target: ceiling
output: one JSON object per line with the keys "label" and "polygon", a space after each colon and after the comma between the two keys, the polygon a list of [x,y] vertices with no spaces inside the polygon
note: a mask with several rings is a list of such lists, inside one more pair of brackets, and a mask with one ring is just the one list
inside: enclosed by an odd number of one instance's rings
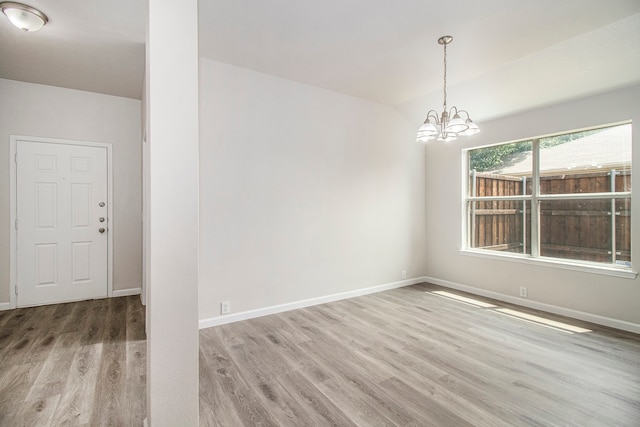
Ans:
{"label": "ceiling", "polygon": [[44,12],[49,17],[49,23],[38,32],[25,33],[15,27],[0,13],[0,78],[57,86],[132,98],[141,98],[144,72],[145,17],[146,9],[145,0],[113,0],[107,1],[65,0],[19,0]]}
{"label": "ceiling", "polygon": [[[393,106],[413,120],[420,120],[428,108],[439,109],[442,103],[442,47],[436,42],[441,35],[452,34],[455,40],[448,48],[448,103],[469,110],[478,121],[586,95],[640,83],[640,0],[539,0],[526,2],[514,0],[458,0],[449,4],[424,0],[326,0],[318,4],[296,0],[200,0],[199,5],[200,56]],[[37,33],[21,33],[4,18],[0,20],[0,78],[45,84],[134,98],[141,98],[143,82],[146,2],[142,0],[111,0],[107,2],[79,0],[26,0],[49,16],[51,22]]]}

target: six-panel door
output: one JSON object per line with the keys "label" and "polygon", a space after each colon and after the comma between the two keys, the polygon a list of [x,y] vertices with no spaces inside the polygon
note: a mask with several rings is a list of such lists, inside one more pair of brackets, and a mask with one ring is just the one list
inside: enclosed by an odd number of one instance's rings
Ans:
{"label": "six-panel door", "polygon": [[17,146],[17,263],[17,306],[25,306],[63,302],[93,298],[106,297],[108,290],[108,264],[107,149],[101,147],[18,141]]}

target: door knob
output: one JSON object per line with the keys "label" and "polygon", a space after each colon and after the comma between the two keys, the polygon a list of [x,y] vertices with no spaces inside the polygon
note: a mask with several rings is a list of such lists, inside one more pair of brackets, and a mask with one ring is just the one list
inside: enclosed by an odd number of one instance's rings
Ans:
{"label": "door knob", "polygon": [[105,203],[104,202],[100,202],[99,205],[100,207],[104,207],[105,205]]}
{"label": "door knob", "polygon": [[97,230],[101,233],[104,233],[106,231],[105,228],[101,228],[103,227],[99,228],[99,230]]}
{"label": "door knob", "polygon": [[105,220],[105,218],[104,217],[100,217],[99,220],[99,222],[104,222]]}

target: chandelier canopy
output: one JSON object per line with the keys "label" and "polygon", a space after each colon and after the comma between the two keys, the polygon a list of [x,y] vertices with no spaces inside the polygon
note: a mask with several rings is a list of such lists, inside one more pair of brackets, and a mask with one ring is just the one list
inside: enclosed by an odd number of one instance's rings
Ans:
{"label": "chandelier canopy", "polygon": [[[447,142],[455,140],[459,136],[465,136],[472,135],[480,131],[479,127],[472,121],[467,111],[461,110],[454,106],[447,112],[447,45],[453,41],[453,36],[443,36],[438,39],[438,43],[444,47],[444,98],[443,109],[440,118],[435,110],[429,111],[423,124],[418,130],[417,137],[417,142],[424,142],[435,139]],[[466,115],[465,121],[460,116],[460,114]]]}

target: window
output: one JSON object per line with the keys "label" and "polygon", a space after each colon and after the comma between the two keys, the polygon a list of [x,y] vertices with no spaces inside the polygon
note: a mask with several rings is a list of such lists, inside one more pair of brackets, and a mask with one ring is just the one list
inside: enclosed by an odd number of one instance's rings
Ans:
{"label": "window", "polygon": [[605,264],[631,267],[631,123],[583,131],[568,133],[475,149],[467,150],[468,172],[466,200],[467,233],[466,248],[479,251],[494,251],[535,258],[545,257],[578,262]]}

